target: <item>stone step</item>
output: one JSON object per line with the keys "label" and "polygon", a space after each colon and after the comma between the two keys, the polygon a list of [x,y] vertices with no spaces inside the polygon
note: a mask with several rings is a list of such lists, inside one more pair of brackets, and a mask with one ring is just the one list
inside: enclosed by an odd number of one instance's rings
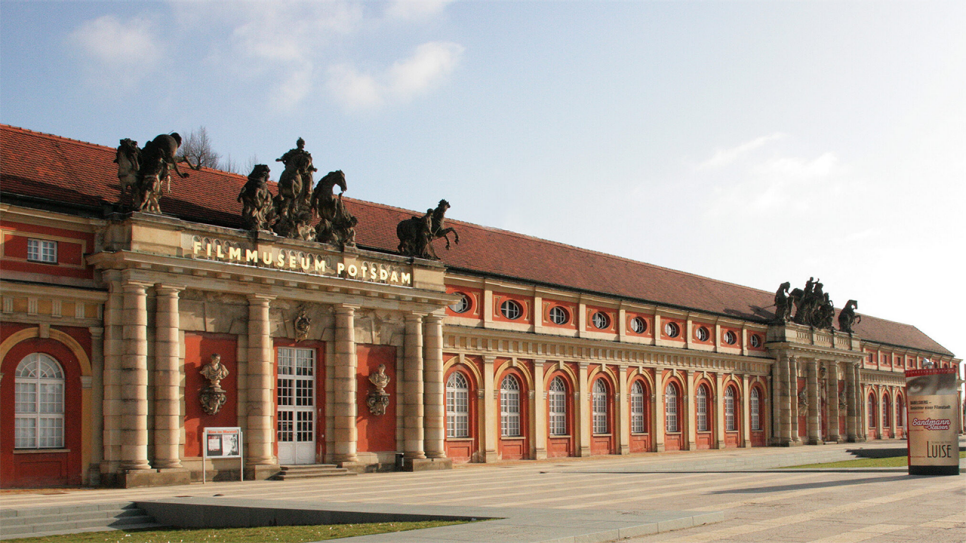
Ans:
{"label": "stone step", "polygon": [[313,465],[280,466],[281,472],[274,478],[278,480],[297,479],[340,476],[357,475],[355,473],[343,468],[330,464],[316,464]]}
{"label": "stone step", "polygon": [[126,530],[136,530],[163,527],[133,503],[114,504],[90,504],[71,506],[47,507],[16,509],[8,508],[3,511],[0,533],[0,540],[95,531]]}

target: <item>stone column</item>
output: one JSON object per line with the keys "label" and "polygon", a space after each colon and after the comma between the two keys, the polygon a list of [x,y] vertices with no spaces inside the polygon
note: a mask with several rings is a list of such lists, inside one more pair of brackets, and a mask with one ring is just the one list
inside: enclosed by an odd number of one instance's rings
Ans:
{"label": "stone column", "polygon": [[664,368],[656,368],[654,372],[654,389],[651,394],[650,398],[651,406],[651,423],[650,427],[653,434],[654,443],[653,446],[654,452],[665,452],[665,436],[666,430],[665,399],[664,394],[666,385],[663,378]]}
{"label": "stone column", "polygon": [[547,444],[548,438],[547,433],[547,394],[544,387],[544,367],[547,360],[539,359],[534,359],[534,366],[533,379],[534,385],[533,390],[534,399],[532,408],[534,415],[532,418],[533,424],[531,436],[534,436],[534,458],[538,460],[547,458]]}
{"label": "stone column", "polygon": [[806,371],[807,371],[806,384],[808,402],[807,419],[807,430],[808,444],[813,445],[821,444],[822,440],[820,424],[820,402],[818,376],[818,360],[812,359],[807,362]]}
{"label": "stone column", "polygon": [[405,320],[404,375],[405,379],[404,410],[404,455],[407,460],[420,459],[425,459],[426,455],[423,449],[424,435],[423,419],[424,415],[424,371],[422,329],[422,315],[416,314],[407,314]]}
{"label": "stone column", "polygon": [[[354,314],[356,306],[340,304],[334,307],[335,315],[335,337],[333,375],[333,415],[334,449],[332,456],[333,461],[341,465],[358,463],[357,451],[358,434],[356,419],[358,414],[357,381],[358,363],[356,345],[354,337]],[[406,403],[415,400],[409,392],[410,388],[422,389],[422,372],[414,376],[409,373],[410,361],[409,357],[411,349],[417,349],[415,356],[422,360],[422,344],[412,347],[410,336],[412,326],[416,327],[415,333],[421,337],[421,321],[412,324],[407,316],[406,327],[406,340],[405,377],[403,387],[407,389],[404,395]],[[418,448],[422,448],[422,434],[420,430]],[[422,409],[422,395],[418,399],[420,412]],[[408,450],[410,437],[407,431],[406,445]],[[407,429],[409,424],[409,414],[406,415]]]}
{"label": "stone column", "polygon": [[841,441],[839,424],[840,412],[840,396],[838,390],[839,377],[838,376],[838,363],[832,360],[828,365],[827,377],[828,383],[826,395],[828,399],[827,402],[829,427],[828,435],[830,440],[837,442]]}
{"label": "stone column", "polygon": [[249,303],[248,344],[248,367],[247,386],[248,401],[246,437],[246,468],[251,469],[253,478],[263,478],[273,475],[268,467],[277,465],[277,461],[273,453],[273,445],[275,438],[275,430],[273,426],[274,408],[274,352],[273,343],[270,333],[270,304],[274,297],[251,293],[248,297]]}
{"label": "stone column", "polygon": [[428,315],[425,320],[424,348],[425,370],[424,377],[425,381],[425,451],[427,458],[445,458],[445,451],[446,420],[445,413],[445,384],[443,380],[442,325],[443,317],[436,315]]}
{"label": "stone column", "polygon": [[[742,442],[740,446],[747,448],[751,448],[750,434],[751,430],[750,403],[750,391],[749,382],[747,374],[742,374],[741,398],[742,400],[740,408],[740,426]],[[761,427],[765,428],[764,421],[760,421]],[[764,402],[766,398],[760,398],[759,401]]]}
{"label": "stone column", "polygon": [[90,327],[89,331],[91,336],[91,364],[92,368],[91,391],[92,416],[91,427],[91,456],[89,470],[89,483],[93,485],[100,485],[100,466],[104,459],[104,418],[103,414],[104,396],[104,327]]}
{"label": "stone column", "polygon": [[579,364],[578,379],[578,393],[575,412],[578,438],[578,457],[589,457],[591,454],[590,442],[591,444],[592,414],[590,403],[589,382],[589,364],[582,362]]}
{"label": "stone column", "polygon": [[848,442],[857,442],[859,438],[856,421],[857,410],[856,395],[855,365],[849,362],[845,369],[846,421],[846,438]]}
{"label": "stone column", "polygon": [[133,281],[126,277],[122,280],[123,298],[123,317],[122,336],[124,341],[120,375],[121,415],[120,435],[121,469],[129,471],[150,470],[151,466],[148,460],[148,379],[147,356],[147,327],[146,290],[150,285],[145,283]]}
{"label": "stone column", "polygon": [[789,390],[791,395],[790,400],[791,410],[790,408],[791,420],[791,443],[798,444],[802,444],[799,428],[799,415],[798,378],[798,359],[790,356],[787,376],[788,378]]}
{"label": "stone column", "polygon": [[614,412],[618,414],[618,421],[615,429],[618,433],[618,445],[617,450],[618,454],[625,455],[630,454],[630,437],[631,433],[630,422],[630,392],[628,388],[627,368],[619,366],[618,370],[619,376],[618,389],[613,396],[616,403]]}
{"label": "stone column", "polygon": [[[154,467],[160,469],[175,469],[182,468],[180,460],[180,433],[182,416],[180,406],[180,387],[181,379],[179,334],[180,326],[178,297],[182,288],[156,284],[156,319],[154,409],[155,456]],[[192,391],[185,395],[193,396]]]}
{"label": "stone column", "polygon": [[682,426],[683,435],[687,434],[687,443],[684,445],[691,451],[696,450],[696,435],[697,435],[696,422],[694,372],[692,371],[687,372],[685,380],[686,384],[681,412],[679,415],[679,420]]}
{"label": "stone column", "polygon": [[483,461],[488,462],[496,462],[499,458],[497,448],[500,429],[500,417],[499,392],[495,386],[495,356],[483,355],[483,384],[482,395],[479,399],[479,407],[482,412],[483,423],[481,427],[483,448]]}
{"label": "stone column", "polygon": [[785,366],[785,356],[782,354],[778,354],[771,370],[772,375],[770,391],[769,395],[772,400],[771,405],[771,445],[781,445],[788,444],[783,441],[785,434],[783,431],[784,415],[786,414],[783,408],[786,404],[786,395],[782,392],[785,384],[783,367]]}
{"label": "stone column", "polygon": [[120,461],[121,427],[122,409],[120,379],[124,341],[122,336],[123,310],[123,292],[118,271],[110,270],[104,272],[103,277],[109,288],[109,292],[104,311],[104,327],[103,410],[103,458],[100,470],[102,474],[118,474]]}
{"label": "stone column", "polygon": [[725,391],[723,387],[723,377],[721,373],[716,373],[715,378],[714,405],[715,407],[715,436],[717,441],[716,446],[717,449],[725,449],[725,429],[724,396]]}

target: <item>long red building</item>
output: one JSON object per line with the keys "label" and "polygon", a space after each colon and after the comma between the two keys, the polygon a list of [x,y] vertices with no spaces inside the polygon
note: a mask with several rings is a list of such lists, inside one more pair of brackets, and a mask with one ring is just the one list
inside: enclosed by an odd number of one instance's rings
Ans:
{"label": "long red building", "polygon": [[205,428],[240,428],[246,477],[271,478],[287,465],[334,463],[353,470],[447,468],[453,463],[802,444],[904,437],[906,424],[903,371],[927,363],[956,368],[962,361],[915,327],[863,315],[853,333],[776,321],[774,293],[473,224],[450,221],[461,241],[439,261],[399,255],[396,224],[418,214],[386,205],[345,199],[346,208],[357,218],[356,246],[341,247],[244,230],[238,197],[246,177],[207,169],[191,172],[160,199],[161,214],[130,212],[121,207],[115,149],[0,125],[0,265],[0,486],[107,484],[127,486],[183,483],[206,476],[223,479],[238,478],[238,459],[203,458]]}

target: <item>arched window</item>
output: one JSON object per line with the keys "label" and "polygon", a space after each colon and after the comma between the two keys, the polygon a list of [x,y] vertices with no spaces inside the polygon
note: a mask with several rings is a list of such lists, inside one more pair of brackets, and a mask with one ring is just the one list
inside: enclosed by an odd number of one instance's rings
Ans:
{"label": "arched window", "polygon": [[761,405],[761,401],[759,389],[756,387],[751,390],[750,401],[751,430],[759,431],[762,429],[760,411]]}
{"label": "arched window", "polygon": [[15,449],[64,448],[64,408],[65,380],[64,373],[59,363],[48,355],[40,353],[33,353],[24,358],[16,368],[15,379]]}
{"label": "arched window", "polygon": [[665,410],[666,432],[679,432],[678,415],[678,391],[675,383],[670,383],[666,386],[665,395]]}
{"label": "arched window", "polygon": [[701,384],[698,389],[696,395],[696,417],[697,431],[708,432],[708,390],[706,385]]}
{"label": "arched window", "polygon": [[868,418],[869,416],[868,425],[871,428],[877,428],[876,420],[878,412],[877,405],[874,394],[870,394],[868,398]]}
{"label": "arched window", "polygon": [[882,414],[883,428],[891,426],[891,403],[888,395],[884,395],[882,402]]}
{"label": "arched window", "polygon": [[897,420],[897,425],[903,429],[906,425],[906,415],[904,401],[902,396],[897,396],[896,400]]}
{"label": "arched window", "polygon": [[501,407],[501,437],[517,437],[521,436],[520,415],[520,385],[516,377],[512,375],[508,375],[501,381],[501,391],[500,395]]}
{"label": "arched window", "polygon": [[567,435],[566,406],[567,406],[567,390],[563,378],[557,376],[552,380],[549,390],[549,410],[550,436],[562,436]]}
{"label": "arched window", "polygon": [[645,409],[644,388],[642,382],[639,380],[634,382],[631,388],[630,400],[631,416],[631,433],[646,433],[645,418]]}
{"label": "arched window", "polygon": [[607,396],[607,387],[603,379],[597,379],[594,383],[592,399],[593,423],[593,434],[604,434],[608,433],[608,428],[607,405],[608,401]]}
{"label": "arched window", "polygon": [[451,374],[446,383],[446,406],[447,438],[469,438],[469,388],[467,379],[462,373],[457,371]]}
{"label": "arched window", "polygon": [[735,411],[736,413],[736,396],[734,387],[727,387],[725,393],[724,401],[725,417],[725,423],[726,431],[738,431]]}

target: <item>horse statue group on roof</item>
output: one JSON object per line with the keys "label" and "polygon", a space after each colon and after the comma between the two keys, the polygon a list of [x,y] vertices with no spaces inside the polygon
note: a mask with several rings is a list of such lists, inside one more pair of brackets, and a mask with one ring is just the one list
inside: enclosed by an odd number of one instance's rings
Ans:
{"label": "horse statue group on roof", "polygon": [[460,237],[454,228],[445,226],[445,213],[451,206],[444,198],[438,204],[435,209],[428,209],[425,215],[421,217],[413,216],[400,222],[397,226],[397,235],[399,242],[397,249],[401,254],[425,259],[440,260],[431,242],[442,237],[447,241],[445,247],[448,251],[451,245],[448,234],[452,233],[456,244],[460,244]]}
{"label": "horse statue group on roof", "polygon": [[[820,281],[810,277],[807,282],[804,289],[796,288],[789,291],[791,282],[785,282],[781,284],[775,294],[775,322],[781,324],[792,322],[820,329],[834,330],[833,324],[835,320],[835,307],[828,293],[824,292],[823,285]],[[838,315],[839,329],[844,332],[853,333],[852,326],[861,321],[861,317],[854,313],[858,303],[854,300],[849,300],[844,309]]]}

